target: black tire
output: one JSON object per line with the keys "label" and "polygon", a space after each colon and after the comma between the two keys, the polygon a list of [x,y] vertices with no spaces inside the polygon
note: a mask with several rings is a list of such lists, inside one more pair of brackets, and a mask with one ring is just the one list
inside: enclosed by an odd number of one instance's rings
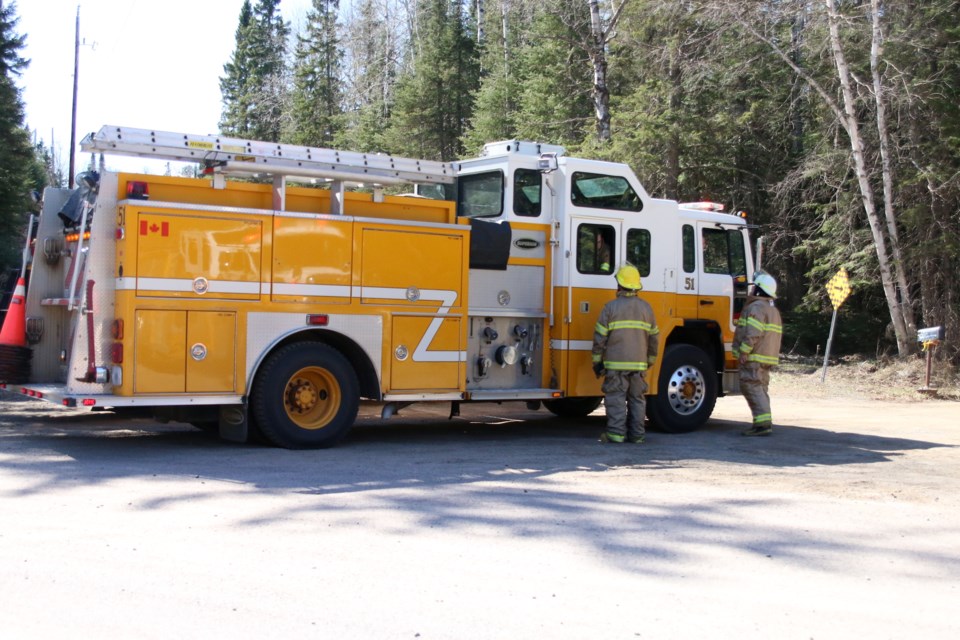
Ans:
{"label": "black tire", "polygon": [[250,408],[260,432],[272,444],[289,449],[322,448],[333,446],[345,436],[353,424],[359,408],[359,382],[355,371],[347,359],[337,350],[325,344],[309,342],[289,344],[270,355],[261,367],[254,383],[250,400]]}
{"label": "black tire", "polygon": [[600,397],[573,397],[553,400],[545,400],[543,405],[552,413],[560,417],[573,418],[579,418],[586,417],[599,407],[602,400]]}
{"label": "black tire", "polygon": [[671,433],[684,433],[696,430],[708,420],[715,406],[718,390],[718,382],[714,363],[702,348],[686,344],[669,345],[664,354],[658,380],[657,395],[649,398],[647,404],[648,414],[654,426],[663,431]]}

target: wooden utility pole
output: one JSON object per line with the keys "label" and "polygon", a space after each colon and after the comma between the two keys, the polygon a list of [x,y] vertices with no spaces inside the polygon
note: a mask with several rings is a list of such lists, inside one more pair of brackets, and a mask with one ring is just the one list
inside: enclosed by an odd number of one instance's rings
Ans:
{"label": "wooden utility pole", "polygon": [[79,49],[80,45],[79,24],[80,7],[78,4],[76,18],[74,69],[73,80],[72,114],[71,125],[71,132],[69,158],[69,165],[68,186],[71,190],[74,186],[75,166],[76,128],[77,103],[78,83]]}

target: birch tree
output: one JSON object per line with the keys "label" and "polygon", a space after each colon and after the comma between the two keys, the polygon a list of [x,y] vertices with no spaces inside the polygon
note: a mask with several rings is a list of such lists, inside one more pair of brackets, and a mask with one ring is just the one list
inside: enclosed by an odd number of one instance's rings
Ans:
{"label": "birch tree", "polygon": [[384,134],[388,127],[394,99],[395,86],[403,56],[404,42],[400,36],[403,32],[402,15],[393,0],[362,0],[351,5],[351,12],[347,15],[342,28],[342,38],[344,49],[344,96],[346,124],[338,145],[362,151],[383,151],[386,147]]}
{"label": "birch tree", "polygon": [[554,37],[568,40],[569,44],[581,50],[588,61],[592,77],[592,85],[590,93],[595,120],[596,137],[599,142],[606,143],[611,137],[610,92],[608,82],[608,47],[616,35],[616,27],[629,0],[610,0],[606,3],[599,0],[568,0],[566,1],[545,3],[544,10],[553,14],[569,28],[570,36],[560,33]]}
{"label": "birch tree", "polygon": [[[826,17],[827,43],[834,69],[839,99],[808,69],[803,67],[781,47],[776,38],[763,30],[763,21],[776,12],[760,10],[761,18],[757,21],[749,19],[748,13],[727,3],[719,3],[714,6],[724,15],[733,17],[747,32],[768,45],[773,52],[812,88],[832,114],[846,135],[863,211],[869,224],[883,290],[899,353],[904,355],[913,352],[915,343],[908,332],[913,323],[912,312],[901,296],[898,283],[909,298],[903,262],[891,257],[899,254],[897,238],[888,232],[889,225],[895,225],[895,216],[892,205],[888,211],[879,211],[873,181],[876,175],[869,160],[861,124],[855,87],[857,81],[849,64],[841,33],[841,24],[845,21],[838,9],[837,0],[819,0]],[[808,10],[806,2],[799,2],[799,11]],[[877,92],[876,100],[882,100],[883,92]],[[880,20],[879,7],[875,19]],[[874,29],[872,38],[878,37]]]}
{"label": "birch tree", "polygon": [[611,137],[610,93],[608,83],[608,66],[607,47],[616,35],[616,27],[628,0],[613,0],[610,4],[609,11],[602,11],[599,0],[587,0],[590,16],[589,37],[584,44],[592,66],[593,76],[593,88],[592,92],[593,104],[596,117],[596,129],[598,141],[607,142]]}
{"label": "birch tree", "polygon": [[465,139],[465,147],[468,153],[475,153],[487,142],[516,137],[521,83],[515,51],[520,45],[529,25],[522,23],[523,14],[515,9],[510,0],[500,0],[496,3],[497,11],[481,9],[485,4],[483,0],[478,0],[477,13],[481,25],[478,29],[480,49],[480,63],[481,75],[479,88],[476,94],[470,127]]}

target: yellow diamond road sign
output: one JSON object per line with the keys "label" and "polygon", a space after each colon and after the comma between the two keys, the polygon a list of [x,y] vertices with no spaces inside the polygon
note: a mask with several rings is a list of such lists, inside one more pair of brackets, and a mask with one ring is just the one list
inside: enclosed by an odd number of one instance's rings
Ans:
{"label": "yellow diamond road sign", "polygon": [[828,294],[835,309],[839,309],[848,296],[851,290],[848,275],[845,269],[841,268],[831,279],[826,286]]}

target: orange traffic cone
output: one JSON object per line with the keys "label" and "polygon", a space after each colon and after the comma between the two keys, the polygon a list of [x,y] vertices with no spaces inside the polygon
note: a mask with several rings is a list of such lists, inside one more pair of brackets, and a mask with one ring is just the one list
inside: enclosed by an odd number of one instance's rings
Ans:
{"label": "orange traffic cone", "polygon": [[18,281],[0,333],[0,345],[6,345],[23,347],[27,345],[25,330],[25,281],[21,276]]}

